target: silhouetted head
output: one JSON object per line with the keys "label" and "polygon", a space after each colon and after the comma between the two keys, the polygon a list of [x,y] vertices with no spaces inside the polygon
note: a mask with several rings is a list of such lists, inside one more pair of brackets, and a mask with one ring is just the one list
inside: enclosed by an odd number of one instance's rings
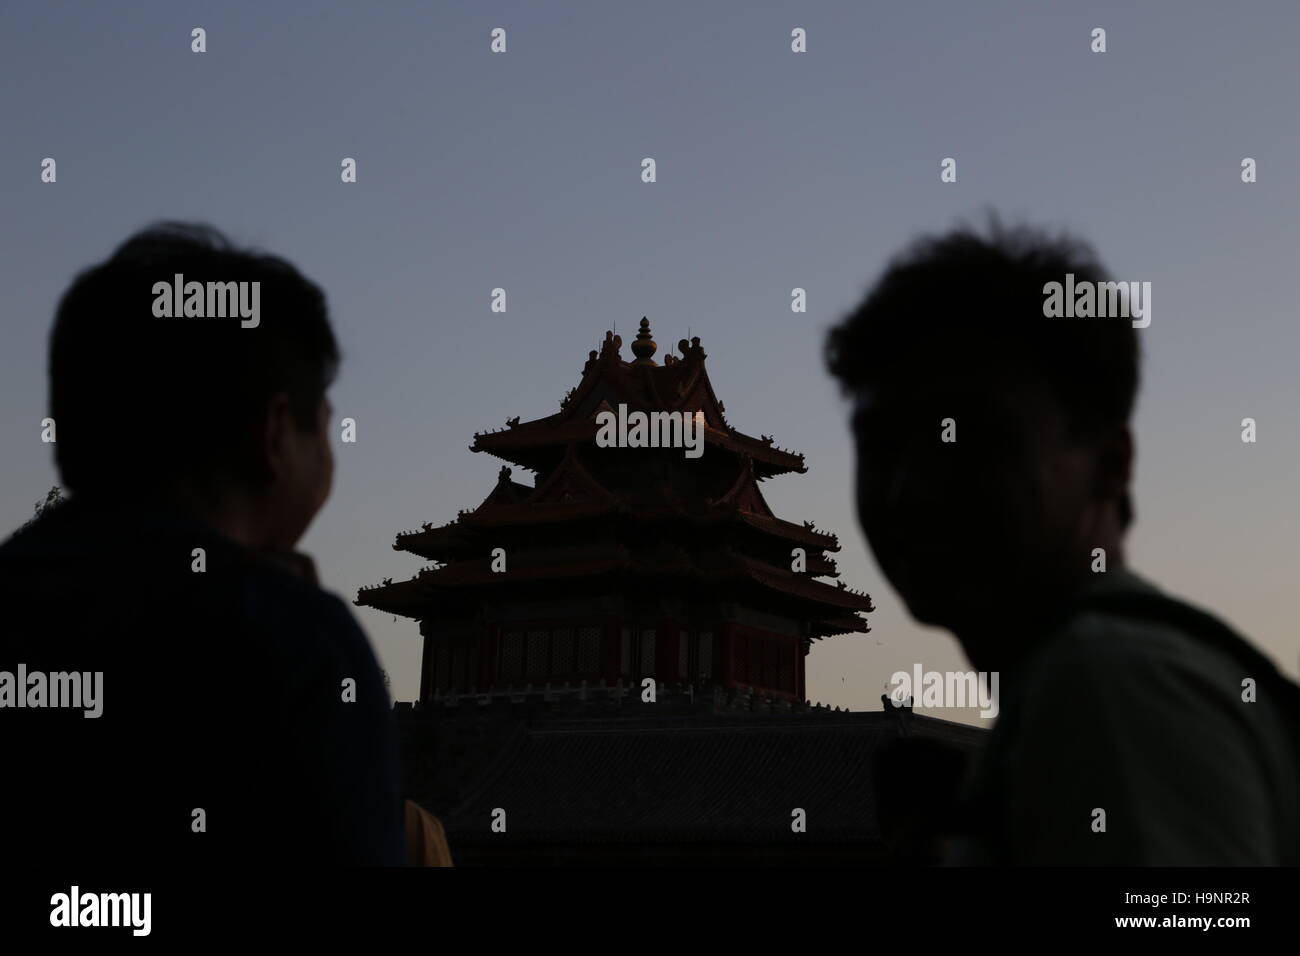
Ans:
{"label": "silhouetted head", "polygon": [[[327,435],[329,408],[325,395],[340,358],[321,289],[281,258],[235,248],[216,229],[166,222],[130,237],[107,261],[80,274],[61,299],[51,338],[49,373],[51,414],[56,423],[56,458],[64,483],[76,496],[134,504],[168,498],[206,502],[218,508],[236,503],[258,546],[288,548],[296,542],[330,493],[333,463]],[[177,278],[202,284],[207,312],[232,311],[229,283],[259,283],[257,325],[235,314],[224,317],[159,316],[176,302],[161,302],[161,283],[171,288]]]}
{"label": "silhouetted head", "polygon": [[859,519],[882,570],[918,620],[962,633],[998,625],[1024,603],[1062,601],[1090,571],[1092,548],[1107,548],[1108,567],[1119,565],[1122,534],[1133,516],[1128,494],[1133,451],[1128,424],[1137,391],[1139,355],[1136,333],[1128,318],[1045,318],[1045,285],[1073,273],[1076,282],[1108,279],[1088,245],[1025,228],[1005,229],[993,218],[986,236],[965,228],[943,236],[921,238],[892,263],[858,308],[829,333],[828,364],[853,401]]}

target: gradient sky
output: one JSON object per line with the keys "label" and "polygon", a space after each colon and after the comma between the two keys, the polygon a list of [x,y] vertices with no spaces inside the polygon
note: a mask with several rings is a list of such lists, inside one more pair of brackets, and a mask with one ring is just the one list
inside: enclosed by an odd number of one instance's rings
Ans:
{"label": "gradient sky", "polygon": [[[1281,2],[986,2],[436,3],[186,3],[131,4],[11,2],[0,8],[0,455],[0,528],[18,527],[57,477],[38,424],[46,413],[45,346],[56,301],[77,270],[103,259],[134,230],[160,218],[201,220],[291,260],[326,289],[346,360],[331,400],[358,423],[358,444],[338,445],[335,493],[304,541],[327,586],[350,601],[359,585],[414,575],[423,560],[391,549],[394,533],[474,507],[492,486],[501,461],[466,450],[473,432],[553,412],[608,327],[625,338],[647,314],[663,352],[690,330],[707,349],[712,380],[734,426],[805,454],[811,471],[763,484],[777,514],[840,534],[842,578],[873,595],[872,633],[818,643],[806,668],[811,700],[873,710],[893,670],[966,668],[952,637],[912,623],[880,574],[855,524],[846,410],[821,363],[824,330],[851,308],[900,244],[993,207],[1010,219],[1067,229],[1094,243],[1117,278],[1152,282],[1153,324],[1141,333],[1148,360],[1137,415],[1137,515],[1128,557],[1138,572],[1226,616],[1294,676],[1300,663],[1293,599],[1300,574],[1300,385],[1296,279],[1300,232],[1300,4]],[[400,700],[417,695],[420,645],[415,623],[357,608]],[[489,53],[489,30],[508,30],[509,53]],[[358,184],[338,180],[343,156],[358,159]],[[506,287],[510,311],[490,313],[489,291]],[[808,314],[789,311],[792,287],[808,289]],[[789,52],[791,28],[807,29],[809,53]],[[939,182],[940,159],[957,158],[958,183]],[[1089,52],[1090,30],[1106,27],[1109,52]],[[192,27],[207,29],[208,53],[189,52]],[[58,160],[58,184],[40,183],[40,161]],[[1240,442],[1240,420],[1258,420],[1258,444]],[[657,159],[658,183],[640,183],[642,157]],[[1239,163],[1255,157],[1260,181],[1242,185]],[[978,723],[972,710],[941,715]]]}

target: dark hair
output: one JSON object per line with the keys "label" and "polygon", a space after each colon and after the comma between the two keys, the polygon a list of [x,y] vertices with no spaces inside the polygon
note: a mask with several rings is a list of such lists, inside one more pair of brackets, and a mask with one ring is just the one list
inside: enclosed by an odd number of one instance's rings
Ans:
{"label": "dark hair", "polygon": [[[272,395],[287,393],[298,427],[315,429],[320,402],[336,371],[339,355],[322,290],[282,258],[236,248],[217,229],[197,224],[166,222],[149,227],[126,240],[106,262],[80,273],[60,300],[51,337],[49,358],[50,404],[56,427],[56,460],[65,485],[76,493],[109,492],[134,496],[176,481],[225,479],[254,485],[264,478],[257,466],[258,425]],[[188,282],[260,282],[259,325],[245,328],[238,317],[215,318],[155,317],[153,284],[172,281],[178,273]]]}
{"label": "dark hair", "polygon": [[[1064,282],[1067,272],[1080,281],[1109,282],[1109,276],[1089,244],[1066,235],[1053,236],[1028,226],[1006,227],[991,213],[987,237],[966,224],[945,235],[920,237],[894,259],[860,305],[829,333],[826,344],[827,365],[847,394],[880,381],[909,356],[920,359],[940,352],[965,359],[997,376],[1013,366],[1043,379],[1061,401],[1070,429],[1076,435],[1094,434],[1105,427],[1127,424],[1134,407],[1139,379],[1140,356],[1137,333],[1126,318],[1052,318],[1044,316],[1045,283]],[[1121,501],[1122,519],[1127,525],[1133,514],[1130,500]]]}

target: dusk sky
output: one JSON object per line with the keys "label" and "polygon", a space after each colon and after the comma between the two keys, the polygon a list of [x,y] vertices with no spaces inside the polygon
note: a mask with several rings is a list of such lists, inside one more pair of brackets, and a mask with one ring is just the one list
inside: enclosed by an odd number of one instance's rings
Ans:
{"label": "dusk sky", "polygon": [[[872,710],[894,670],[968,668],[951,635],[914,624],[881,576],[855,523],[847,410],[822,363],[825,330],[852,308],[900,245],[995,208],[1008,220],[1065,229],[1093,243],[1116,278],[1152,283],[1152,325],[1139,333],[1147,356],[1135,423],[1138,452],[1130,565],[1159,585],[1223,615],[1295,677],[1300,660],[1294,600],[1300,573],[1300,326],[1297,321],[1300,232],[1300,4],[1280,2],[1149,2],[813,3],[311,3],[7,3],[0,10],[0,323],[0,528],[17,528],[58,477],[39,425],[47,413],[46,348],[55,305],[76,272],[107,257],[130,233],[158,219],[199,220],[290,260],[325,289],[345,359],[331,402],[357,425],[357,444],[337,444],[335,492],[301,545],[316,558],[324,585],[350,602],[359,586],[414,575],[425,561],[391,549],[395,532],[449,521],[487,495],[503,462],[467,451],[474,432],[553,413],[607,328],[629,340],[647,315],[663,354],[689,333],[701,337],[713,383],[734,427],[805,454],[810,472],[767,481],[762,489],[778,515],[839,534],[842,579],[873,596],[872,633],[819,642],[807,662],[810,700]],[[415,622],[357,607],[399,701],[416,697],[421,644]],[[808,289],[808,313],[790,311],[792,288]],[[357,159],[358,182],[340,183],[342,158]],[[489,311],[492,288],[507,289],[508,312]],[[790,52],[793,28],[807,29],[808,53]],[[507,30],[507,53],[489,52],[494,27]],[[944,157],[957,159],[957,183],[939,181]],[[207,53],[191,53],[192,28],[207,30]],[[57,160],[57,183],[40,182],[43,158]],[[1107,52],[1090,52],[1092,28],[1106,29]],[[655,158],[658,182],[641,182],[642,158]],[[1244,417],[1258,421],[1258,442],[1241,442]],[[1242,183],[1244,157],[1258,162],[1258,182]],[[130,597],[148,614],[149,583]],[[978,723],[974,710],[931,713]]]}

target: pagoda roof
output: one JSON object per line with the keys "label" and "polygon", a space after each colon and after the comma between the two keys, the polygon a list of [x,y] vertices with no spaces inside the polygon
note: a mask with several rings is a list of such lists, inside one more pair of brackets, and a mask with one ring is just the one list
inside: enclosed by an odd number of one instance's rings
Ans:
{"label": "pagoda roof", "polygon": [[767,591],[815,605],[814,637],[869,632],[869,626],[857,613],[875,610],[868,595],[856,590],[820,581],[811,575],[798,573],[725,549],[693,555],[678,547],[661,546],[636,554],[621,546],[571,548],[563,558],[532,562],[516,558],[506,575],[492,570],[490,559],[467,560],[425,570],[412,579],[359,590],[355,604],[418,619],[429,616],[448,594],[525,583],[553,583],[613,574],[634,574],[637,578],[690,576],[708,582],[750,581]]}
{"label": "pagoda roof", "polygon": [[[776,447],[769,436],[753,437],[732,428],[711,386],[699,337],[679,342],[681,356],[665,355],[663,366],[652,359],[657,348],[644,317],[628,362],[621,357],[621,338],[608,331],[600,351],[591,351],[580,382],[561,402],[560,412],[527,422],[510,418],[507,429],[475,435],[471,450],[488,452],[540,474],[534,486],[512,480],[511,468],[502,466],[497,481],[475,508],[463,510],[450,523],[399,533],[392,547],[435,561],[412,579],[360,589],[354,603],[421,620],[507,599],[516,585],[533,598],[549,586],[575,592],[578,580],[599,578],[616,590],[647,579],[695,593],[734,595],[728,598],[797,615],[812,638],[870,630],[860,614],[874,610],[867,594],[818,579],[838,576],[837,564],[824,553],[840,550],[837,536],[778,518],[764,498],[759,482],[782,472],[806,472],[802,455]],[[704,440],[729,452],[703,471],[682,477],[682,465],[602,458],[591,451],[598,431],[596,416],[617,406],[648,413],[676,413],[704,419]],[[805,571],[793,572],[779,553],[797,545],[808,550]],[[493,571],[488,547],[509,548],[509,572]]]}
{"label": "pagoda roof", "polygon": [[599,351],[591,350],[580,383],[563,399],[558,413],[525,422],[510,418],[506,428],[476,433],[469,450],[488,453],[535,471],[546,455],[554,455],[556,446],[593,441],[597,433],[596,413],[625,404],[629,411],[703,413],[705,443],[753,460],[757,477],[765,478],[790,472],[807,472],[803,455],[774,445],[770,436],[755,438],[732,427],[725,417],[725,407],[714,392],[705,365],[706,356],[698,337],[678,342],[681,358],[668,353],[662,366],[651,358],[658,347],[651,337],[648,320],[644,317],[632,350],[638,357],[630,362],[620,358],[621,338],[608,331]]}
{"label": "pagoda roof", "polygon": [[762,495],[752,467],[742,468],[731,488],[719,497],[701,504],[671,497],[630,499],[607,490],[580,462],[570,444],[560,465],[536,488],[510,480],[511,470],[503,466],[496,485],[476,508],[461,512],[457,519],[445,525],[399,534],[392,547],[427,557],[455,554],[476,546],[481,529],[556,524],[600,517],[622,516],[649,521],[680,520],[706,525],[737,521],[780,540],[824,551],[839,551],[837,536],[815,530],[810,522],[800,525],[776,517]]}

